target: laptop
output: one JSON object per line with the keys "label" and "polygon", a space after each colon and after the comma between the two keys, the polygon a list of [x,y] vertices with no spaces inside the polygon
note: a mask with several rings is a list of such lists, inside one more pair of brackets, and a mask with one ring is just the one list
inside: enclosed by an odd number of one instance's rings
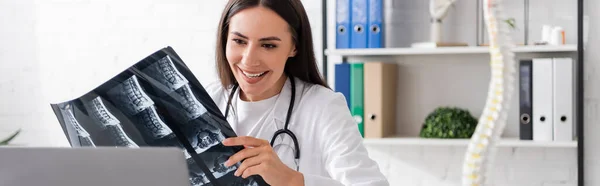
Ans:
{"label": "laptop", "polygon": [[189,175],[183,152],[179,149],[163,147],[127,148],[102,147],[90,148],[35,147],[31,148],[14,147],[1,147],[0,152],[0,185],[15,186],[32,186],[36,185],[53,186],[115,186],[119,185],[126,186],[190,186]]}

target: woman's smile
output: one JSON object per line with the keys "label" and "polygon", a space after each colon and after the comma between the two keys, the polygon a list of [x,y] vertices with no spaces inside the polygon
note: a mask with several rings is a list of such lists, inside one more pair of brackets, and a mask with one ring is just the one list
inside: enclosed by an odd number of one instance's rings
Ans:
{"label": "woman's smile", "polygon": [[243,79],[249,84],[255,84],[257,83],[269,74],[270,71],[266,71],[250,70],[242,70],[242,68],[238,67],[238,72],[239,72],[244,75],[242,75]]}

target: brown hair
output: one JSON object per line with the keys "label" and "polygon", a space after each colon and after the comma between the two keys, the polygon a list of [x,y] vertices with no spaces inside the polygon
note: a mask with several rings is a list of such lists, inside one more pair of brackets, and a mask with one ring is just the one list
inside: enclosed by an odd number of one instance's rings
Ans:
{"label": "brown hair", "polygon": [[310,24],[304,8],[300,0],[230,0],[222,13],[217,34],[216,53],[216,65],[218,74],[222,85],[227,88],[237,83],[228,62],[226,58],[225,49],[227,41],[227,36],[229,28],[229,19],[238,12],[245,9],[258,6],[266,7],[274,11],[286,21],[290,27],[290,29],[296,49],[296,55],[287,59],[284,69],[284,73],[291,77],[296,77],[309,83],[316,84],[329,88],[326,82],[321,76],[318,69],[313,48],[313,41]]}

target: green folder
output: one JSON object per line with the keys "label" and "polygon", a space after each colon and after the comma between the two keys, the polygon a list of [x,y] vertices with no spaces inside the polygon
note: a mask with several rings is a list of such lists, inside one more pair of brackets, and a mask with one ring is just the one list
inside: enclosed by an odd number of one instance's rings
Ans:
{"label": "green folder", "polygon": [[351,98],[350,105],[351,113],[358,125],[359,132],[363,138],[364,136],[364,80],[363,82],[364,76],[364,67],[363,63],[352,63],[350,73],[350,90]]}

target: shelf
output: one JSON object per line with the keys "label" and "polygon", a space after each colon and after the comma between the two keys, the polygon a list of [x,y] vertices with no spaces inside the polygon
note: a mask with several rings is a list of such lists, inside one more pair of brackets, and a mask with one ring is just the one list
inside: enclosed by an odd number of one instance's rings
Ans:
{"label": "shelf", "polygon": [[[434,146],[464,146],[466,147],[469,143],[469,139],[433,139],[429,138],[407,137],[398,137],[396,138],[391,138],[369,139],[364,139],[364,144],[369,145],[411,145]],[[509,138],[505,139],[502,139],[498,144],[499,147],[542,147],[565,148],[577,148],[577,141],[565,142],[547,141],[543,141],[521,140],[514,138]]]}
{"label": "shelf", "polygon": [[[484,54],[489,53],[489,47],[483,46],[468,46],[466,47],[450,47],[428,48],[375,48],[353,49],[337,49],[331,50],[327,49],[325,52],[328,56],[332,55],[347,56],[379,56],[408,55],[440,54]],[[546,46],[541,45],[539,46],[518,46],[514,48],[513,52],[518,53],[533,53],[556,52],[577,52],[577,45]]]}

